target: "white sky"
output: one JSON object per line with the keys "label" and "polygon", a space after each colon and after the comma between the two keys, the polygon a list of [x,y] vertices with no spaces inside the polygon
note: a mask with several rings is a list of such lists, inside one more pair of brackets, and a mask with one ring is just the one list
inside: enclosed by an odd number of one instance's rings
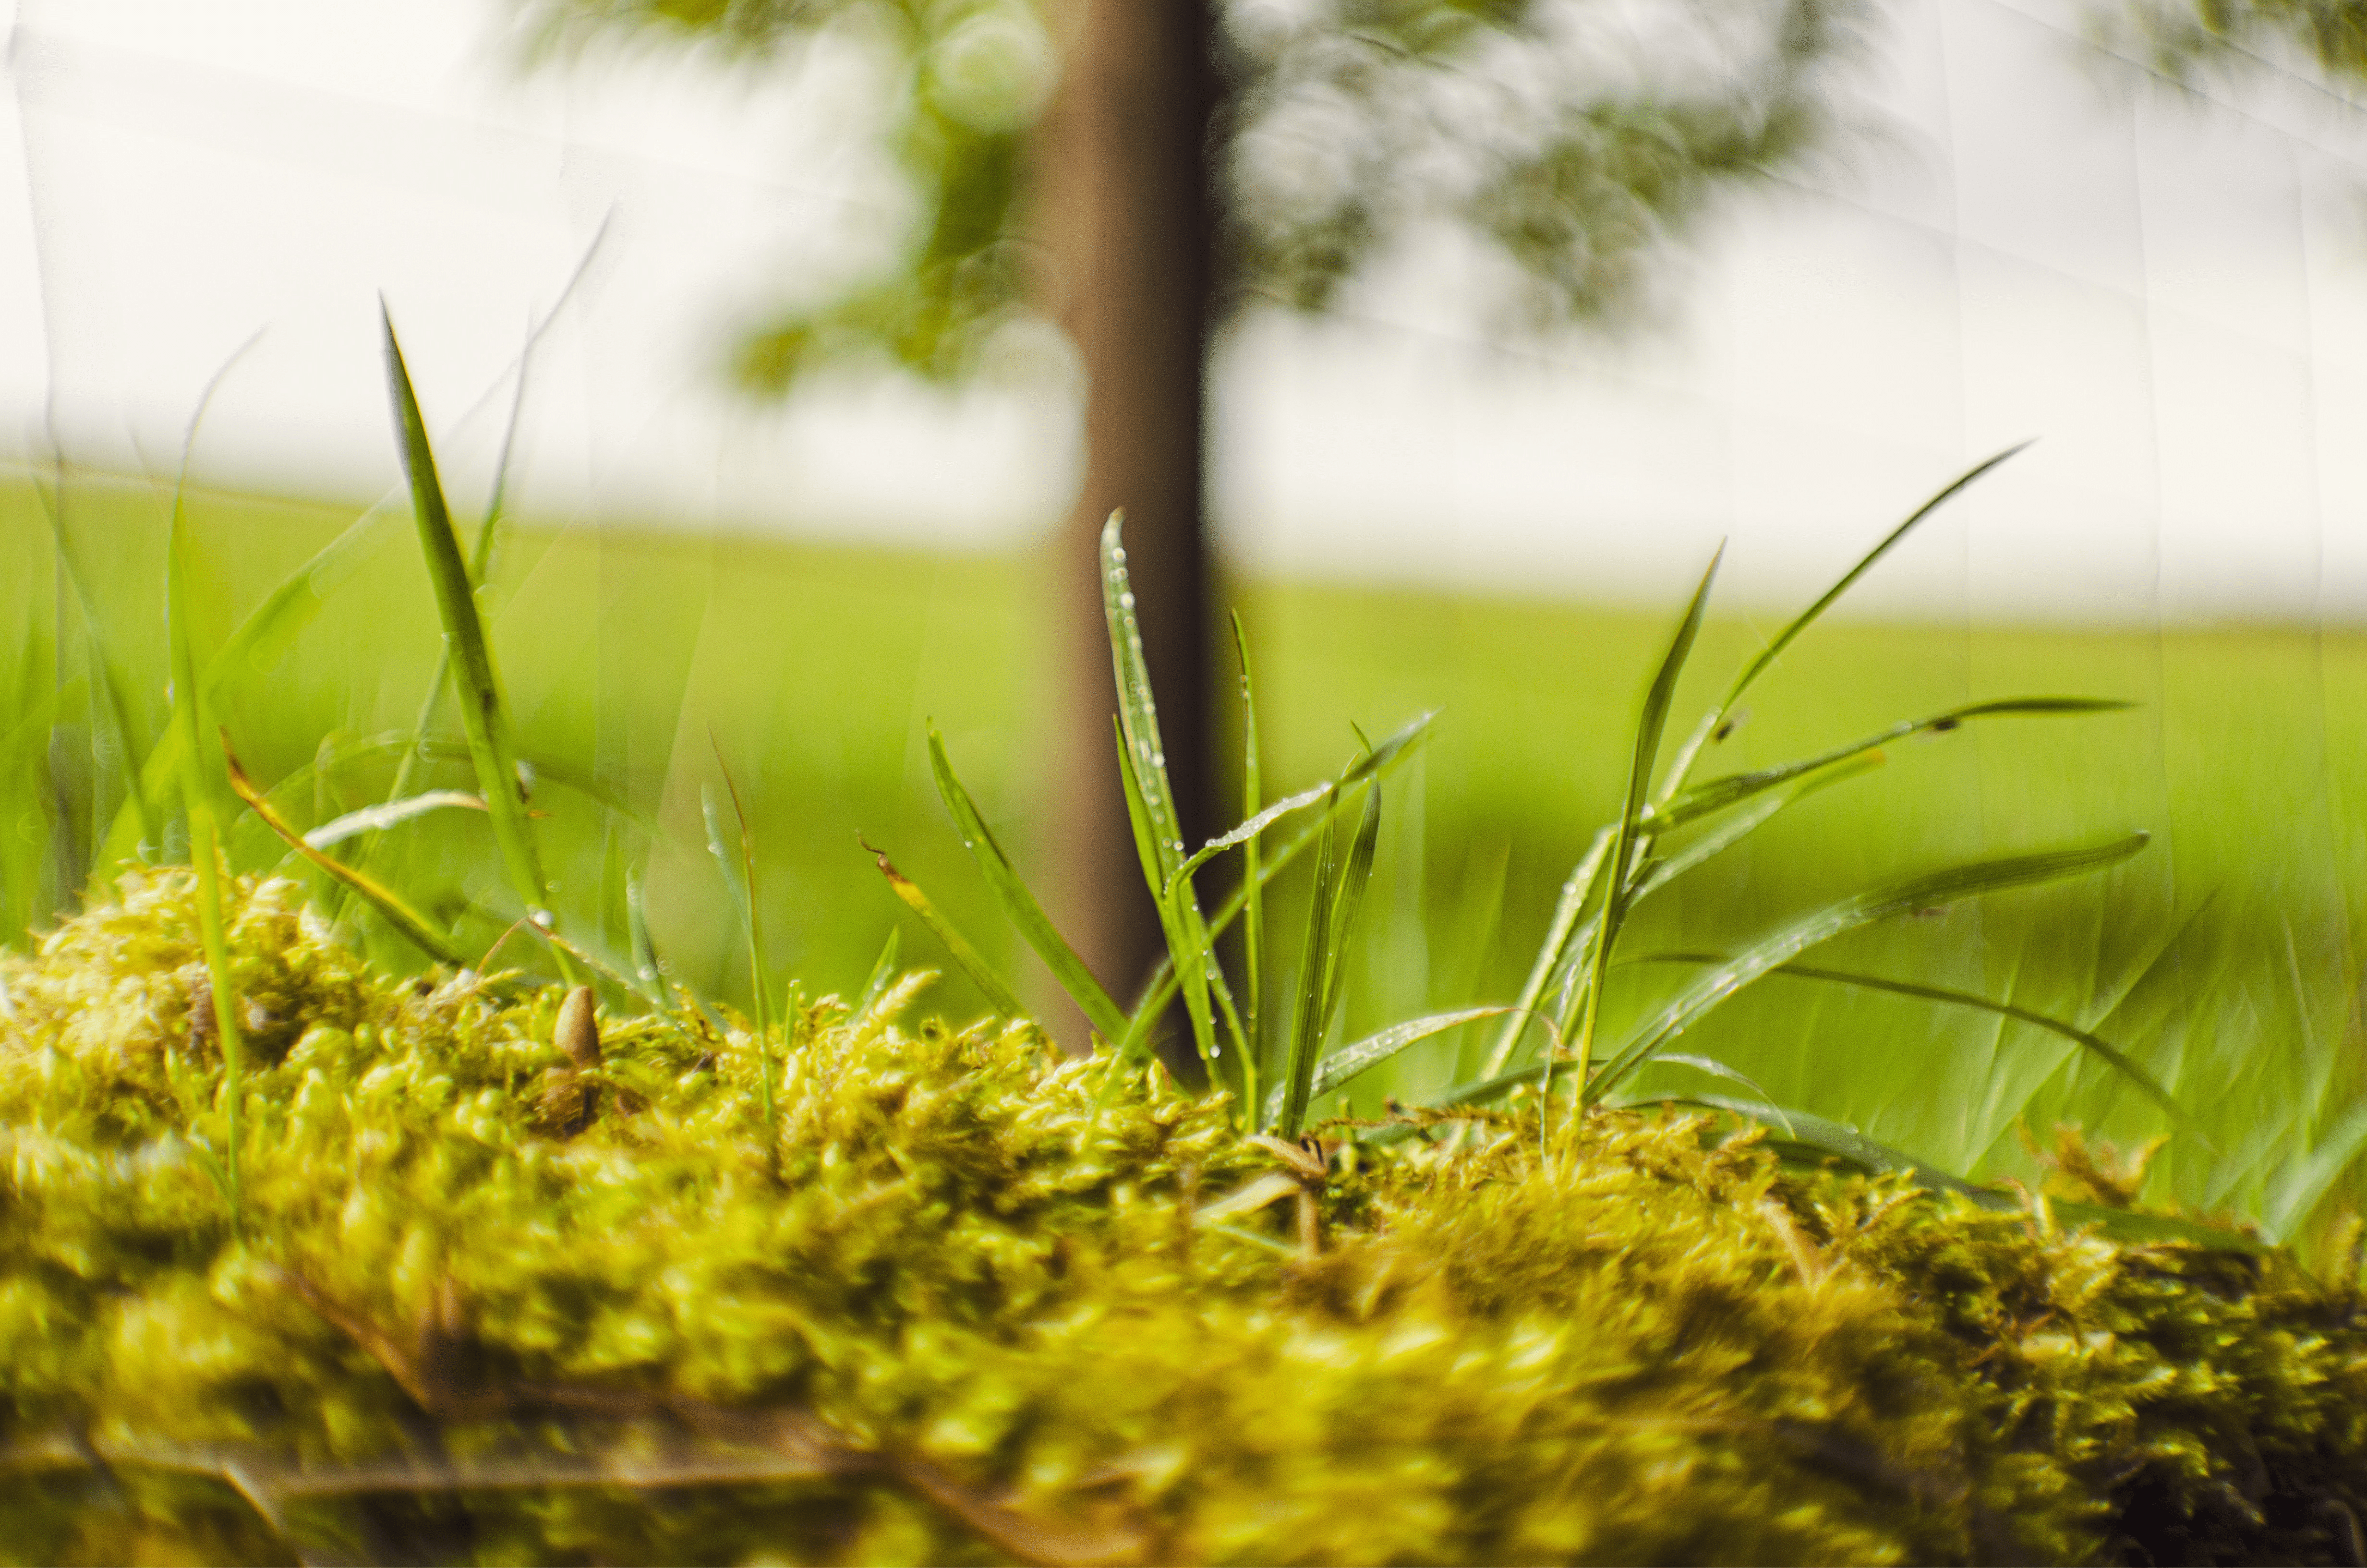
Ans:
{"label": "white sky", "polygon": [[[1869,608],[2131,619],[2367,611],[2367,119],[2308,87],[2270,83],[2187,101],[2088,49],[2057,0],[1895,0],[1864,88],[1882,135],[1816,176],[1742,201],[1690,259],[1680,313],[1626,345],[1490,346],[1467,309],[1469,267],[1448,254],[1412,260],[1330,320],[1252,319],[1219,348],[1213,471],[1224,548],[1251,567],[1668,601],[1722,536],[1745,597],[1795,597],[1971,459],[2032,435],[2043,439],[1868,585]],[[89,460],[170,467],[200,389],[240,342],[264,333],[226,380],[198,448],[200,474],[278,488],[370,494],[396,478],[376,335],[376,295],[388,296],[449,462],[481,477],[506,404],[504,371],[606,216],[611,233],[533,366],[523,504],[540,512],[992,547],[1036,539],[1066,509],[1077,460],[1073,397],[832,382],[771,414],[735,405],[713,369],[740,307],[882,244],[900,222],[864,152],[860,87],[824,73],[800,85],[653,61],[519,77],[502,37],[505,0],[17,0],[0,137],[0,449],[38,450],[48,429]]]}

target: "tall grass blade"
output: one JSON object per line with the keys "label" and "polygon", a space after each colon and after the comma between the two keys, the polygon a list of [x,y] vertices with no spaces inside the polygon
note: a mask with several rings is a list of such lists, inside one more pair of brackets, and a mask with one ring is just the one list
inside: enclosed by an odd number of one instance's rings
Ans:
{"label": "tall grass blade", "polygon": [[[1605,892],[1573,1049],[1581,1085],[1591,1070],[1594,1039],[1609,959],[1618,940],[1630,901],[1629,865],[1636,850],[1652,775],[1675,687],[1699,632],[1710,591],[1724,553],[1722,545],[1708,566],[1645,696],[1637,728],[1626,790],[1603,879]],[[1549,1057],[1544,1093],[1550,1099],[1551,1068]]]}
{"label": "tall grass blade", "polygon": [[719,744],[709,736],[737,818],[737,881],[732,878],[731,852],[721,841],[720,825],[714,812],[711,795],[702,799],[711,852],[723,866],[726,880],[734,886],[749,957],[755,1039],[758,1058],[760,1110],[769,1132],[778,1131],[775,1100],[768,992],[761,920],[761,897],[757,878],[753,831],[747,811]]}
{"label": "tall grass blade", "polygon": [[70,586],[80,618],[90,672],[93,754],[97,774],[93,792],[93,851],[88,871],[95,876],[115,862],[105,854],[108,835],[100,832],[96,814],[108,796],[110,775],[119,782],[124,797],[117,810],[130,813],[141,843],[162,845],[161,824],[152,808],[150,792],[141,787],[142,767],[134,755],[128,706],[102,636],[96,605],[64,528],[62,493],[45,485],[40,491],[42,509],[51,532],[53,551]]}
{"label": "tall grass blade", "polygon": [[1012,1018],[1025,1018],[1026,1011],[1005,983],[997,975],[980,951],[938,911],[923,891],[897,869],[885,854],[865,842],[861,847],[876,858],[878,867],[897,895],[946,948],[962,971],[969,977],[997,1015]]}
{"label": "tall grass blade", "polygon": [[1220,853],[1260,838],[1264,831],[1293,813],[1342,797],[1361,783],[1387,772],[1414,745],[1426,738],[1436,712],[1426,712],[1384,741],[1379,747],[1364,752],[1334,778],[1290,795],[1254,813],[1234,828],[1211,840],[1183,861],[1174,875],[1188,876]]}
{"label": "tall grass blade", "polygon": [[199,929],[223,1070],[220,1097],[226,1109],[225,1146],[218,1154],[226,1199],[235,1226],[243,1225],[241,1151],[243,1137],[243,1056],[237,994],[230,971],[220,880],[221,871],[218,831],[210,784],[198,760],[199,688],[188,617],[185,516],[176,503],[168,539],[167,587],[168,645],[173,677],[172,722],[181,741],[180,783],[187,819]]}
{"label": "tall grass blade", "polygon": [[[1246,1047],[1188,874],[1179,875],[1185,852],[1171,783],[1122,540],[1123,511],[1112,512],[1101,534],[1100,552],[1104,608],[1119,703],[1118,726],[1128,807],[1149,889],[1159,908],[1172,962],[1185,975],[1185,996],[1200,1055],[1214,1076],[1226,1075],[1208,998],[1213,994],[1224,1005],[1235,1038],[1237,1071],[1249,1071]],[[1254,1108],[1245,1097],[1242,1114],[1251,1115]],[[1234,1088],[1246,1096],[1249,1085],[1237,1081]]]}
{"label": "tall grass blade", "polygon": [[1115,1043],[1127,1033],[1127,1017],[1049,919],[1000,846],[951,764],[941,734],[932,724],[928,731],[931,763],[939,794],[1000,908],[1039,957],[1105,1042]]}
{"label": "tall grass blade", "polygon": [[2309,1217],[2336,1182],[2367,1149],[2367,1101],[2361,1101],[2344,1113],[2309,1152],[2287,1166],[2268,1195],[2265,1219],[2270,1233],[2285,1240]]}
{"label": "tall grass blade", "polygon": [[[2092,1032],[2038,1011],[1969,993],[1912,982],[1794,963],[1782,964],[1771,972],[1777,977],[1838,984],[1983,1012],[2038,1028],[2080,1046],[2125,1077],[2180,1127],[2192,1131],[2196,1120],[2153,1074],[2124,1052]],[[1625,961],[1716,965],[1732,961],[1724,954],[1703,952],[1674,952],[1645,955]]]}
{"label": "tall grass blade", "polygon": [[1747,809],[1723,821],[1682,849],[1663,858],[1648,861],[1637,868],[1630,904],[1632,908],[1682,876],[1743,840],[1782,812],[1822,790],[1868,772],[1882,765],[1879,755],[1850,757],[1803,778],[1781,793],[1763,794]]}
{"label": "tall grass blade", "polygon": [[[381,314],[389,374],[423,554],[435,585],[447,647],[454,660],[458,705],[503,860],[514,892],[536,924],[548,931],[558,928],[519,787],[519,778],[498,681],[466,561],[462,558],[415,393],[389,315]],[[572,987],[583,982],[567,949],[553,947],[563,981]]]}
{"label": "tall grass blade", "polygon": [[[1242,952],[1246,999],[1245,1034],[1249,1066],[1263,1066],[1263,923],[1261,868],[1262,829],[1251,832],[1244,839]],[[1232,613],[1231,623],[1240,671],[1243,742],[1242,787],[1244,821],[1254,821],[1262,810],[1261,756],[1252,668],[1242,619],[1238,609]]]}
{"label": "tall grass blade", "polygon": [[224,735],[222,744],[231,788],[256,816],[295,852],[361,898],[406,939],[438,961],[467,968],[469,957],[396,892],[362,871],[333,858],[277,813],[264,792],[243,769]]}
{"label": "tall grass blade", "polygon": [[1632,1071],[1746,986],[1813,947],[1856,928],[1907,912],[1984,893],[2033,885],[2103,869],[2137,853],[2148,840],[2139,833],[2103,845],[1991,859],[1960,866],[1854,895],[1818,910],[1701,977],[1645,1026],[1580,1091],[1585,1103],[1597,1103]]}
{"label": "tall grass blade", "polygon": [[1747,773],[1722,777],[1687,790],[1645,813],[1645,824],[1656,831],[1670,829],[1731,806],[1765,790],[1920,733],[1947,733],[1974,719],[2005,716],[2076,716],[2125,710],[2136,705],[2124,700],[2062,697],[2033,697],[1981,702],[1897,723],[1874,734],[1818,755]]}

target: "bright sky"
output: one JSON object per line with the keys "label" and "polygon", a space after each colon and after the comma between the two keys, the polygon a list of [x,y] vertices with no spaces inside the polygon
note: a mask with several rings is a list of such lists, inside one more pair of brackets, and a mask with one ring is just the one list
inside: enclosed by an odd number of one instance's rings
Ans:
{"label": "bright sky", "polygon": [[[1455,256],[1413,257],[1330,320],[1252,319],[1219,347],[1213,470],[1223,548],[1248,567],[1669,601],[1723,536],[1743,596],[1784,600],[1812,587],[1972,458],[2034,435],[2042,440],[1868,585],[1871,608],[2126,619],[2367,613],[2367,117],[2290,81],[2180,96],[2080,42],[2072,8],[2051,0],[1895,0],[1863,85],[1877,136],[1825,170],[1741,203],[1688,261],[1682,310],[1631,343],[1489,344]],[[899,222],[864,153],[861,91],[829,73],[795,84],[653,61],[521,76],[494,0],[17,0],[0,136],[0,449],[38,452],[51,431],[79,457],[170,469],[202,387],[245,340],[198,440],[198,472],[228,482],[368,495],[396,479],[375,330],[383,290],[451,466],[481,483],[509,397],[504,379],[531,317],[551,307],[605,218],[609,233],[534,362],[524,441],[524,505],[545,514],[1003,547],[1039,537],[1065,510],[1077,464],[1073,395],[1058,389],[946,395],[893,383],[817,384],[783,412],[751,412],[721,390],[714,369],[739,307],[883,243]]]}

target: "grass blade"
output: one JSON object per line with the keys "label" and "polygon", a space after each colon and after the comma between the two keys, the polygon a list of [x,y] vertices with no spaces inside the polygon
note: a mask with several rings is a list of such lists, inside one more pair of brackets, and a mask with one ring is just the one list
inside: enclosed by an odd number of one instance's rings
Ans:
{"label": "grass blade", "polygon": [[1576,935],[1581,911],[1600,879],[1601,868],[1612,846],[1613,830],[1601,829],[1563,885],[1549,928],[1512,1009],[1513,1018],[1501,1032],[1486,1058],[1481,1078],[1490,1080],[1502,1073],[1540,1006]]}
{"label": "grass blade", "polygon": [[488,809],[481,797],[461,790],[443,790],[426,791],[347,812],[303,834],[303,842],[316,849],[323,849],[367,833],[381,831],[442,809],[467,809],[483,812]]}
{"label": "grass blade", "polygon": [[1920,733],[1947,733],[1974,719],[2004,716],[2072,716],[2126,710],[2136,705],[2124,700],[2062,697],[2034,697],[1982,702],[1898,723],[1874,734],[1809,757],[1754,771],[1718,778],[1682,792],[1667,802],[1646,812],[1645,824],[1658,832],[1668,830],[1731,806],[1765,790]]}
{"label": "grass blade", "polygon": [[[1609,959],[1618,939],[1629,902],[1628,873],[1631,855],[1636,851],[1652,772],[1677,682],[1699,632],[1710,591],[1724,553],[1722,545],[1708,566],[1648,690],[1638,717],[1626,790],[1603,879],[1605,891],[1575,1043],[1576,1065],[1582,1085],[1591,1069],[1594,1037]],[[1544,1093],[1550,1098],[1551,1069],[1549,1057]]]}
{"label": "grass blade", "polygon": [[1436,715],[1428,711],[1384,741],[1379,748],[1364,752],[1336,778],[1286,797],[1251,815],[1236,827],[1211,840],[1182,862],[1174,875],[1188,876],[1220,853],[1259,838],[1266,829],[1297,812],[1342,796],[1358,785],[1383,773],[1426,735]]}
{"label": "grass blade", "polygon": [[1379,785],[1371,785],[1344,863],[1335,859],[1333,835],[1328,829],[1320,847],[1302,960],[1295,1021],[1284,1079],[1277,1086],[1282,1095],[1280,1115],[1273,1125],[1278,1136],[1294,1140],[1302,1130],[1317,1076],[1319,1053],[1343,995],[1347,968],[1345,959],[1376,853],[1379,819]]}
{"label": "grass blade", "polygon": [[2032,443],[2024,441],[1997,453],[1968,469],[1931,497],[1865,554],[1811,606],[1784,626],[1761,653],[1749,661],[1721,702],[1710,711],[1672,761],[1659,797],[1663,800],[1677,794],[1707,743],[1722,736],[1742,696],[1781,656],[1785,650],[1893,548],[1954,495]]}
{"label": "grass blade", "polygon": [[[1242,951],[1246,998],[1245,1035],[1248,1064],[1254,1069],[1262,1065],[1263,931],[1260,828],[1244,836]],[[1240,672],[1243,737],[1243,820],[1253,821],[1260,815],[1262,796],[1259,739],[1252,670],[1242,618],[1237,609],[1232,613],[1231,621]]]}
{"label": "grass blade", "polygon": [[1808,915],[1698,979],[1649,1022],[1580,1091],[1585,1103],[1595,1103],[1631,1072],[1741,989],[1813,947],[1849,931],[1899,914],[1987,892],[2033,885],[2103,869],[2142,850],[2148,835],[2139,833],[2102,845],[1974,862],[1854,895]]}
{"label": "grass blade", "polygon": [[[2176,1124],[2191,1131],[2195,1120],[2154,1076],[2130,1056],[2091,1032],[2037,1011],[1969,993],[1923,983],[1787,962],[1772,971],[1774,976],[1838,984],[1988,1013],[2044,1029],[2080,1046],[2121,1074],[2166,1112]],[[1723,954],[1674,952],[1639,956],[1630,961],[1716,965],[1731,961]]]}
{"label": "grass blade", "polygon": [[883,853],[864,842],[862,847],[876,858],[878,867],[895,892],[939,940],[985,997],[991,1008],[998,1015],[1013,1018],[1025,1018],[1028,1015],[1007,985],[998,977],[980,953],[935,907],[921,888],[901,874]]}
{"label": "grass blade", "polygon": [[223,1069],[220,1097],[226,1108],[225,1146],[219,1156],[224,1193],[235,1226],[243,1224],[241,1155],[243,1088],[243,1057],[237,994],[231,976],[221,902],[219,835],[210,785],[198,760],[199,690],[187,611],[186,516],[176,500],[168,538],[167,586],[168,642],[173,678],[172,723],[181,741],[180,781],[189,831],[191,862],[195,872],[197,911]]}
{"label": "grass blade", "polygon": [[1415,1044],[1479,1020],[1499,1017],[1512,1009],[1504,1006],[1495,1005],[1435,1014],[1403,1021],[1343,1047],[1320,1059],[1309,1085],[1309,1098],[1330,1093]]}
{"label": "grass blade", "polygon": [[363,872],[334,859],[281,817],[235,759],[225,734],[222,744],[231,788],[257,817],[300,856],[360,897],[403,937],[436,960],[467,968],[469,957],[398,894]]}
{"label": "grass blade", "polygon": [[631,960],[641,983],[638,988],[653,999],[659,1006],[671,1011],[679,1005],[663,965],[654,947],[647,918],[641,873],[629,870],[626,877],[625,896]]}
{"label": "grass blade", "polygon": [[854,1016],[858,1018],[867,1016],[874,1006],[894,982],[897,975],[901,927],[891,925],[886,940],[866,983]]}
{"label": "grass blade", "polygon": [[709,846],[734,892],[748,949],[758,1067],[760,1109],[768,1130],[777,1131],[772,1073],[769,1006],[761,925],[761,906],[752,829],[743,802],[719,745],[709,735],[738,821],[738,880],[734,880],[731,851],[724,845],[711,794],[703,794],[702,806],[709,838]]}
{"label": "grass blade", "polygon": [[1900,541],[1954,496],[2030,445],[2027,440],[2004,449],[1972,466],[1932,495],[1853,564],[1826,593],[1784,628],[1742,670],[1720,708],[1721,715],[1729,715],[1741,697],[1781,656],[1787,648]]}
{"label": "grass blade", "polygon": [[1127,1033],[1127,1017],[1053,924],[1011,863],[951,765],[941,733],[931,724],[928,733],[931,764],[940,796],[999,906],[1106,1042],[1116,1042]]}
{"label": "grass blade", "polygon": [[2353,1105],[2307,1153],[2286,1168],[2269,1194],[2266,1210],[2267,1226],[2273,1235],[2286,1239],[2316,1207],[2335,1182],[2367,1148],[2367,1100]]}
{"label": "grass blade", "polygon": [[[470,577],[453,528],[424,420],[390,317],[381,314],[390,380],[422,549],[436,589],[447,644],[454,662],[458,704],[501,855],[514,892],[537,925],[549,931],[558,928],[519,787],[519,778],[498,682]],[[572,987],[583,982],[567,949],[553,947],[563,982]]]}

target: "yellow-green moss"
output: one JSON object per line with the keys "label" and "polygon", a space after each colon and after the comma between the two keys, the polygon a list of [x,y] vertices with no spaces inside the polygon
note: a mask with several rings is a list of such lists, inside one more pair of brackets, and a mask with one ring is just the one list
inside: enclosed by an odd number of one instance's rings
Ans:
{"label": "yellow-green moss", "polygon": [[159,873],[0,969],[0,1556],[15,1561],[963,1562],[1538,1562],[2355,1561],[2367,1492],[2367,1340],[2351,1291],[2319,1288],[2284,1256],[2128,1246],[1874,1180],[1795,1172],[1695,1118],[1604,1113],[1538,1147],[1533,1110],[1472,1140],[1327,1146],[1317,1252],[1303,1248],[1294,1199],[1232,1213],[1218,1205],[1294,1165],[1150,1072],[1062,1061],[1033,1031],[901,1025],[916,980],[864,1019],[825,1002],[779,1047],[780,1135],[768,1142],[754,1103],[753,1041],[669,1018],[604,1019],[602,1064],[582,1071],[551,1041],[559,995],[462,974],[432,984],[379,980],[307,922],[284,882],[238,887],[231,944],[255,1058],[246,1086],[245,1223],[237,1233],[199,1150],[224,1129],[185,875]]}

